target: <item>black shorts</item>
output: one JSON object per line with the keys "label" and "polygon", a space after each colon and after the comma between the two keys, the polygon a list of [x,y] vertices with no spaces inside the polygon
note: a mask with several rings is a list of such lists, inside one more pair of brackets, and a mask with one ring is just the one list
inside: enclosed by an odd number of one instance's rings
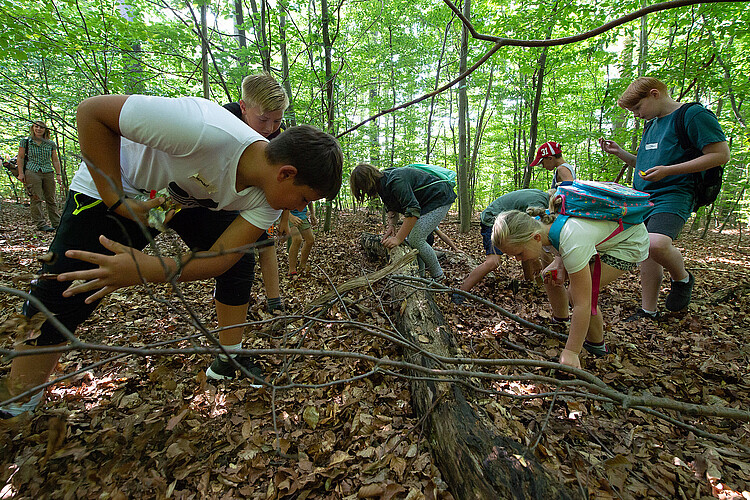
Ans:
{"label": "black shorts", "polygon": [[669,237],[675,241],[685,224],[685,222],[679,215],[663,212],[661,213],[656,213],[650,216],[644,222],[649,233],[661,234]]}

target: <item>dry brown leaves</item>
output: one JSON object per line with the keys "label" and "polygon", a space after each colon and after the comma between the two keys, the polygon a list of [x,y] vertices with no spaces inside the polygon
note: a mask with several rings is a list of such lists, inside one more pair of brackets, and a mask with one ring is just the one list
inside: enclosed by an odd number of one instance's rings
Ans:
{"label": "dry brown leaves", "polygon": [[[252,389],[242,382],[210,383],[203,374],[211,356],[188,354],[143,357],[124,356],[53,386],[42,409],[29,418],[0,421],[0,496],[24,498],[331,498],[427,499],[452,498],[434,463],[411,405],[408,381],[380,373],[354,380],[374,367],[366,360],[333,356],[262,356],[259,362],[280,389]],[[551,397],[524,400],[484,395],[474,403],[504,433],[533,448],[538,458],[576,488],[585,487],[592,498],[742,498],[731,493],[750,490],[749,460],[732,447],[707,440],[643,412],[583,398],[558,396],[547,419]],[[608,327],[607,340],[615,353],[602,360],[585,359],[586,367],[619,391],[651,394],[691,402],[749,408],[747,290],[750,284],[747,247],[734,248],[736,237],[712,234],[708,243],[689,235],[680,239],[689,266],[698,278],[694,302],[687,312],[658,323],[622,323],[639,301],[637,275],[618,280],[601,299]],[[196,334],[169,288],[155,286],[156,302],[141,288],[114,293],[77,333],[84,341],[137,347]],[[358,236],[363,231],[378,232],[378,214],[339,214],[332,234],[317,233],[310,272],[296,280],[286,278],[286,249],[279,247],[283,294],[288,312],[302,312],[305,304],[337,284],[375,268],[358,253]],[[486,309],[473,305],[457,307],[444,296],[437,299],[465,356],[501,358],[531,356],[505,348],[500,337],[553,358],[562,347],[557,339],[544,338]],[[353,327],[331,323],[304,323],[300,320],[283,325],[249,327],[245,346],[255,348],[298,347],[400,359],[400,351],[390,343]],[[33,233],[24,208],[4,202],[0,223],[4,269],[0,277],[4,286],[27,290],[30,277],[38,271],[37,257],[45,254],[50,237]],[[476,293],[529,320],[547,325],[550,316],[541,290],[521,280],[520,265],[512,261],[477,287]],[[335,305],[325,318],[353,320],[388,329],[395,310],[378,285],[348,293],[344,305]],[[749,424],[684,416],[683,421],[750,447]],[[187,303],[208,327],[214,327],[211,281],[183,286]],[[478,230],[460,236],[455,224],[448,222],[440,227],[479,263],[483,260]],[[111,356],[107,353],[74,351],[63,356],[59,371],[69,373]],[[22,300],[8,294],[0,296],[0,322],[10,321],[18,331],[16,315]],[[554,393],[554,388],[519,382],[486,386],[518,394]],[[267,319],[263,289],[257,276],[249,320]],[[451,284],[457,286],[470,268],[457,262],[444,264]],[[0,339],[3,348],[12,348],[14,338],[6,332]],[[7,374],[9,363],[2,364],[0,373]],[[191,347],[187,340],[172,347]]]}

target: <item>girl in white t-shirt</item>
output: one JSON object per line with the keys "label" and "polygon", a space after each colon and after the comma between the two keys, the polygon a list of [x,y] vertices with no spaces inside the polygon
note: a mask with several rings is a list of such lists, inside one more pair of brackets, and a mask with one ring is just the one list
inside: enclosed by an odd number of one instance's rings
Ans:
{"label": "girl in white t-shirt", "polygon": [[[561,229],[559,249],[554,260],[543,272],[546,288],[551,303],[570,300],[573,309],[568,340],[560,356],[560,363],[580,368],[579,354],[582,348],[600,357],[608,352],[603,336],[603,321],[597,304],[596,314],[592,314],[592,295],[595,255],[600,254],[601,266],[599,281],[599,290],[603,290],[609,283],[647,258],[649,243],[648,234],[644,224],[633,225],[611,238],[607,239],[618,226],[617,222],[570,217]],[[551,245],[549,237],[550,227],[556,216],[554,212],[550,214],[534,206],[525,212],[516,211],[502,212],[495,220],[492,237],[493,244],[506,254],[520,261],[538,259],[544,246]],[[567,277],[570,283],[566,293],[564,285]]]}

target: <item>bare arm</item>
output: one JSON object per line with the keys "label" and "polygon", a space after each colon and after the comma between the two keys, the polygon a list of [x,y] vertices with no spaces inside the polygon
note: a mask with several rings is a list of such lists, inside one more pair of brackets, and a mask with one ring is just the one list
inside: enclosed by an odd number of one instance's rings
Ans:
{"label": "bare arm", "polygon": [[[101,298],[119,288],[147,282],[166,282],[177,270],[177,262],[173,259],[166,259],[162,262],[158,257],[152,256],[100,236],[100,241],[104,247],[113,252],[113,256],[77,250],[68,250],[65,256],[96,264],[97,268],[60,274],[57,279],[61,281],[86,280],[85,283],[72,285],[62,294],[67,297],[86,292],[96,291],[85,300],[90,303]],[[208,252],[198,252],[191,258],[188,254],[181,256],[181,262],[188,262],[183,266],[180,281],[184,282],[203,279],[220,275],[227,270],[239,260],[241,254],[230,250],[255,242],[264,231],[252,225],[239,215],[212,246]],[[210,253],[221,253],[218,255],[207,257]]]}
{"label": "bare arm", "polygon": [[410,233],[419,217],[405,217],[402,225],[398,232],[395,236],[388,237],[383,241],[383,245],[389,248],[393,248],[397,246],[403,242]]}
{"label": "bare arm", "polygon": [[689,161],[667,166],[659,165],[651,168],[644,172],[637,172],[645,180],[652,182],[657,181],[669,175],[674,175],[691,173],[704,171],[717,166],[722,165],[728,162],[730,158],[730,152],[729,147],[726,141],[712,143],[705,146],[702,151],[703,155]]}
{"label": "bare arm", "polygon": [[25,148],[20,145],[16,159],[17,163],[18,171],[18,180],[25,184]]}

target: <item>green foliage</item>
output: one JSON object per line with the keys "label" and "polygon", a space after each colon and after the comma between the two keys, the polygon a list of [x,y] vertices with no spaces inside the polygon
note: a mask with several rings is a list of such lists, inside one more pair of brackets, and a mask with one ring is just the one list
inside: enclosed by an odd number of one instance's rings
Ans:
{"label": "green foliage", "polygon": [[[721,210],[727,210],[748,178],[746,108],[750,86],[745,76],[750,68],[748,25],[750,12],[745,3],[712,3],[684,7],[647,15],[647,61],[639,61],[641,21],[636,20],[579,43],[549,47],[539,110],[537,144],[553,139],[563,143],[566,158],[576,164],[580,177],[613,180],[622,167],[618,160],[599,151],[597,139],[605,135],[629,149],[643,127],[616,104],[618,95],[642,70],[667,82],[676,98],[699,100],[717,112],[732,147],[733,159],[728,168]],[[95,94],[139,92],[171,96],[201,95],[200,3],[167,2],[118,1],[66,0],[52,3],[0,0],[0,19],[5,27],[0,47],[4,56],[0,70],[0,154],[13,157],[29,120],[40,118],[51,124],[70,176],[77,167],[75,109],[80,100]],[[428,94],[458,76],[462,23],[445,4],[420,0],[390,0],[329,3],[335,118],[332,133],[342,133],[378,113]],[[479,209],[504,192],[519,188],[531,146],[529,133],[542,48],[506,46],[465,80],[469,101],[469,151],[473,153],[475,134],[486,96],[489,100],[477,153],[475,199]],[[457,84],[446,92],[378,118],[341,137],[348,169],[361,160],[387,167],[426,160],[428,148],[430,163],[455,167],[458,161]],[[585,32],[641,7],[641,1],[512,2],[505,0],[472,3],[471,21],[479,33],[522,40],[568,37]],[[234,2],[209,3],[208,29],[210,98],[222,103],[239,98],[241,78],[262,68],[259,39],[267,39],[272,71],[281,80],[280,5],[267,4],[264,22],[243,3],[246,48],[240,48],[234,25]],[[326,128],[326,79],[320,2],[286,2],[286,47],[290,64],[288,76],[296,121]],[[468,59],[472,65],[492,46],[491,42],[470,39]],[[547,172],[537,168],[530,184],[544,189],[550,184]],[[0,189],[7,196],[10,188],[0,182]]]}

